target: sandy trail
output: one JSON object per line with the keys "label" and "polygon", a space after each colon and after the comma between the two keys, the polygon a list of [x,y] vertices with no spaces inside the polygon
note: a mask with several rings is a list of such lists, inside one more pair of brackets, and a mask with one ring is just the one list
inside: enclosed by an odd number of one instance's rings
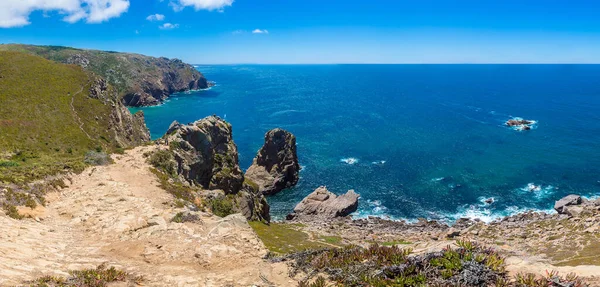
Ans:
{"label": "sandy trail", "polygon": [[174,223],[170,221],[176,213],[183,210],[172,207],[172,197],[160,188],[143,157],[143,153],[155,147],[141,147],[113,157],[116,163],[108,166],[88,168],[84,173],[74,176],[69,187],[48,196],[49,203],[45,209],[34,210],[37,219],[15,220],[0,214],[0,221],[3,231],[0,235],[0,286],[12,285],[44,275],[66,275],[65,271],[95,267],[102,263],[108,263],[145,278],[144,286],[268,286],[272,284],[279,286],[296,285],[287,276],[287,267],[282,264],[270,264],[261,259],[268,252],[241,215],[233,215],[223,219],[200,212],[202,223]]}

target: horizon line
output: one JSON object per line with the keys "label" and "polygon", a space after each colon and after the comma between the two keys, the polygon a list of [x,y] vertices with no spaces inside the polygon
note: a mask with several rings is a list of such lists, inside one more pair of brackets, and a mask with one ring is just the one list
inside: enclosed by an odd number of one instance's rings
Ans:
{"label": "horizon line", "polygon": [[408,62],[404,63],[254,63],[250,62],[244,63],[245,62],[235,63],[196,63],[188,62],[192,65],[219,65],[223,66],[232,65],[600,65],[600,62],[583,63],[573,62],[545,62],[539,63],[535,62],[531,62],[513,63],[509,62],[505,63],[500,62],[478,63],[472,63],[468,62],[460,63],[442,63],[444,62],[436,63],[435,62],[429,63],[412,63]]}

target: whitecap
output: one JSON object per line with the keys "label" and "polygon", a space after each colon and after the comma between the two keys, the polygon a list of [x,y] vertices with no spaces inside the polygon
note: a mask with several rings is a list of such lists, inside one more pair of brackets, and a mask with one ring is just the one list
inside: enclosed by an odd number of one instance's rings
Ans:
{"label": "whitecap", "polygon": [[372,164],[375,165],[383,165],[387,162],[385,160],[381,160],[379,161],[373,161]]}
{"label": "whitecap", "polygon": [[351,165],[358,163],[360,161],[356,158],[351,157],[347,158],[342,158],[340,161],[345,163]]}
{"label": "whitecap", "polygon": [[533,197],[539,200],[546,198],[554,194],[556,188],[554,186],[550,185],[537,185],[534,183],[528,183],[528,184],[521,188],[519,188],[520,191],[525,192],[528,194],[533,195]]}
{"label": "whitecap", "polygon": [[445,177],[437,177],[439,178],[434,178],[430,180],[433,182],[438,182],[443,181],[447,178]]}

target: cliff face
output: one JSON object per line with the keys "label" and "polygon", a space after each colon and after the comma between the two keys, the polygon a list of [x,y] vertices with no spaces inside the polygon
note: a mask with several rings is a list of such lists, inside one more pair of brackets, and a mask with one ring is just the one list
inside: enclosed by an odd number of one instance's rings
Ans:
{"label": "cliff face", "polygon": [[133,115],[129,111],[118,98],[118,93],[107,84],[106,80],[97,77],[90,86],[89,93],[89,98],[97,99],[101,101],[106,105],[111,107],[108,119],[109,123],[107,129],[120,147],[132,147],[150,141],[150,134],[145,124],[144,113],[140,111]]}
{"label": "cliff face", "polygon": [[58,62],[78,65],[104,78],[111,86],[115,87],[124,104],[130,106],[150,106],[159,104],[166,99],[173,93],[197,89],[203,89],[209,87],[206,78],[192,66],[177,59],[158,58],[128,53],[109,52],[49,46],[11,45],[0,45],[0,50],[17,51],[33,54]]}
{"label": "cliff face", "polygon": [[246,180],[239,166],[237,148],[233,140],[231,124],[215,116],[211,116],[187,125],[174,122],[161,141],[167,146],[176,164],[172,176],[176,177],[178,181],[185,182],[191,185],[207,190],[222,192],[224,196],[234,199],[235,203],[234,209],[243,214],[249,219],[258,220],[269,220],[269,205],[255,183]]}

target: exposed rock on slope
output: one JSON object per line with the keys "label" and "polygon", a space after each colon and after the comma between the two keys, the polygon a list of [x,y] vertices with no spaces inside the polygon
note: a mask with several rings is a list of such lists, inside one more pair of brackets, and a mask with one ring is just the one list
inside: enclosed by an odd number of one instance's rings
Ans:
{"label": "exposed rock on slope", "polygon": [[177,122],[172,124],[164,137],[165,142],[173,154],[176,165],[175,172],[179,180],[209,190],[223,190],[225,194],[234,195],[236,199],[237,209],[250,219],[262,219],[269,220],[269,206],[264,197],[253,182],[244,180],[244,176],[239,166],[237,148],[233,140],[231,125],[218,117],[211,116],[187,125],[183,125]]}
{"label": "exposed rock on slope", "polygon": [[193,67],[177,59],[157,58],[135,54],[76,49],[72,48],[51,46],[11,45],[0,45],[0,50],[18,51],[30,53],[58,62],[78,65],[104,78],[117,89],[119,96],[123,98],[124,104],[131,106],[150,106],[159,104],[173,93],[185,91],[192,89],[200,89],[207,88],[209,84],[204,76]]}
{"label": "exposed rock on slope", "polygon": [[[168,204],[173,200],[172,196],[157,186],[158,182],[144,161],[143,153],[154,151],[155,146],[145,146],[129,150],[123,155],[113,155],[115,163],[107,166],[91,167],[84,172],[73,176],[68,186],[59,193],[50,193],[46,207],[39,206],[34,210],[22,207],[35,215],[38,220],[30,219],[17,220],[9,218],[0,211],[0,224],[3,228],[0,237],[0,286],[30,286],[29,283],[22,285],[24,280],[33,280],[45,275],[64,276],[67,271],[93,268],[104,263],[143,277],[143,286],[264,286],[265,279],[277,286],[297,285],[289,282],[286,264],[271,264],[261,259],[268,252],[241,215],[231,215],[221,219],[208,213],[181,208]],[[184,222],[173,220],[183,213],[194,216],[197,220]],[[109,286],[128,286],[123,283]]]}
{"label": "exposed rock on slope", "polygon": [[357,210],[359,195],[352,190],[350,190],[345,194],[338,196],[327,190],[327,187],[321,186],[301,201],[294,209],[294,213],[288,215],[288,219],[292,219],[296,217],[308,216],[325,217],[327,218],[342,217],[346,216]]}
{"label": "exposed rock on slope", "polygon": [[277,128],[266,133],[264,146],[258,152],[257,156],[254,158],[253,163],[246,172],[246,177],[250,179],[258,185],[259,189],[263,194],[268,195],[275,194],[286,188],[296,185],[298,181],[300,168],[298,162],[296,147],[296,140],[295,136],[287,131]]}
{"label": "exposed rock on slope", "polygon": [[127,147],[136,146],[146,142],[150,141],[150,134],[145,124],[144,112],[140,111],[133,115],[129,111],[118,99],[118,95],[116,91],[107,84],[105,80],[101,78],[97,78],[92,84],[89,91],[89,97],[92,98],[101,100],[104,104],[112,107],[109,119],[109,123],[107,130],[111,132],[116,142],[123,147]]}
{"label": "exposed rock on slope", "polygon": [[582,199],[581,196],[572,194],[565,197],[555,202],[554,209],[560,214],[569,214],[568,210],[582,203]]}

